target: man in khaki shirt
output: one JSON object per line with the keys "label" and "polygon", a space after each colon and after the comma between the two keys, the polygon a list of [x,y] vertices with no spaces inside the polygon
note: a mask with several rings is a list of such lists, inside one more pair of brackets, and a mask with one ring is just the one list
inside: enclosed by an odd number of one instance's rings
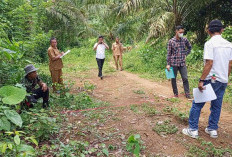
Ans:
{"label": "man in khaki shirt", "polygon": [[57,83],[63,85],[62,72],[63,65],[62,60],[60,57],[65,53],[63,52],[59,53],[61,52],[57,49],[57,42],[56,38],[51,38],[50,43],[50,47],[48,48],[49,64],[49,69],[51,74],[53,86],[53,92],[57,91],[55,86]]}
{"label": "man in khaki shirt", "polygon": [[115,41],[116,42],[112,44],[113,57],[114,57],[116,68],[118,71],[118,60],[119,62],[121,72],[123,70],[122,65],[123,65],[122,62],[122,54],[123,52],[126,48],[123,47],[122,42],[121,44],[118,37],[116,37]]}

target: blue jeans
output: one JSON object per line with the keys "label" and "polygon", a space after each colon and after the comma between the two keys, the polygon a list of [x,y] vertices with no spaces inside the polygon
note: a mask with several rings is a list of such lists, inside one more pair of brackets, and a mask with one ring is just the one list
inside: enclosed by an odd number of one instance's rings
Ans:
{"label": "blue jeans", "polygon": [[[210,130],[217,130],[218,128],[218,124],[220,116],[222,104],[223,98],[225,92],[226,86],[227,88],[227,83],[223,83],[216,81],[215,83],[211,83],[211,80],[206,80],[208,81],[205,81],[204,85],[211,84],[214,91],[218,99],[211,101],[211,108],[210,106],[211,113],[209,117],[208,123],[208,127],[206,127]],[[195,103],[193,100],[191,111],[190,109],[189,124],[189,128],[192,130],[198,130],[199,117],[200,117],[201,110],[205,104],[206,103]]]}

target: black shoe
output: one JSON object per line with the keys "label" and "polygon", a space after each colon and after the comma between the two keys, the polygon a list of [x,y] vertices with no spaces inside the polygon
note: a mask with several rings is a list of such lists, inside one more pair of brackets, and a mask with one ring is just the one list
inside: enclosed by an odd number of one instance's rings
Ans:
{"label": "black shoe", "polygon": [[29,102],[31,103],[35,103],[33,104],[37,103],[37,99],[35,99],[34,95],[31,95],[27,97]]}
{"label": "black shoe", "polygon": [[100,80],[103,80],[103,76],[99,77],[102,79]]}
{"label": "black shoe", "polygon": [[189,100],[193,100],[193,99],[190,94],[186,94],[186,98]]}
{"label": "black shoe", "polygon": [[43,108],[45,108],[49,107],[49,103],[47,102],[45,103],[43,103]]}

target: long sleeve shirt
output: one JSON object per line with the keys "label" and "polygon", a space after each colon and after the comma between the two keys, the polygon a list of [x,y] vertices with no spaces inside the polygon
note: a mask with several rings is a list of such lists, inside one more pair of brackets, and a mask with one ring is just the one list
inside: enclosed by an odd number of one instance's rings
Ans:
{"label": "long sleeve shirt", "polygon": [[186,57],[189,53],[190,54],[192,47],[190,43],[187,39],[187,38],[182,37],[179,41],[176,37],[173,37],[173,38],[169,40],[167,48],[167,65],[174,66],[184,66],[187,64],[185,63]]}
{"label": "long sleeve shirt", "polygon": [[49,63],[49,69],[52,70],[58,70],[63,68],[63,63],[61,58],[57,59],[58,60],[53,60],[53,58],[60,54],[60,51],[56,48],[54,48],[50,46],[48,49]]}

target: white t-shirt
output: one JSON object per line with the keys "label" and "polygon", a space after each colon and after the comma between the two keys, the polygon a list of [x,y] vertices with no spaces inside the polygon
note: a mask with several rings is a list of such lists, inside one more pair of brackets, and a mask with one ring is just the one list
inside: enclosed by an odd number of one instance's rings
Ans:
{"label": "white t-shirt", "polygon": [[228,83],[228,75],[229,65],[229,61],[232,60],[232,43],[231,43],[223,38],[222,37],[221,35],[214,35],[210,40],[205,43],[204,48],[204,60],[213,60],[213,65],[211,70],[209,74],[206,78],[206,80],[210,80],[213,75],[214,73],[216,77],[216,80],[222,83]]}
{"label": "white t-shirt", "polygon": [[[99,44],[96,50],[96,58],[100,59],[104,59],[105,57],[105,52],[106,46],[103,44]],[[96,47],[98,43],[97,42],[94,46],[94,49]]]}

